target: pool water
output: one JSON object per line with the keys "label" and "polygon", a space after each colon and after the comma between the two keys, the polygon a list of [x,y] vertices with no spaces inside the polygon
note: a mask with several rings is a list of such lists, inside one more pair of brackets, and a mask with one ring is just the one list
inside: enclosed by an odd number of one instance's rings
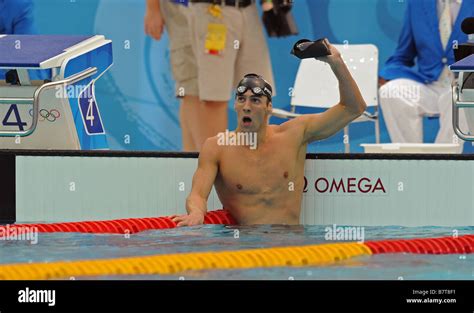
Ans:
{"label": "pool water", "polygon": [[[26,241],[8,241],[0,240],[0,264],[13,263],[45,262],[125,257],[190,252],[218,251],[263,248],[283,246],[325,244],[342,241],[329,241],[325,239],[325,226],[287,226],[277,225],[243,226],[205,225],[193,227],[149,231],[128,235],[65,233],[39,233],[37,245]],[[145,275],[123,276],[77,277],[75,279],[140,279],[233,280],[245,279],[284,280],[332,280],[343,279],[430,280],[434,279],[447,280],[474,280],[474,254],[460,255],[381,254],[370,256],[362,256],[339,262],[329,266],[263,268],[239,270],[212,270],[187,272],[176,275]],[[365,241],[387,239],[441,237],[447,236],[474,234],[474,227],[413,227],[385,226],[383,227],[364,227]]]}

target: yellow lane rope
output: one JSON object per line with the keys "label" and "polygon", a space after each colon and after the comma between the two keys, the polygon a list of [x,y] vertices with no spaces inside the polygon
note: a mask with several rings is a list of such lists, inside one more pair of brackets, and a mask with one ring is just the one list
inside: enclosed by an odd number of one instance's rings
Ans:
{"label": "yellow lane rope", "polygon": [[27,263],[0,265],[0,280],[34,280],[57,279],[81,276],[129,275],[160,274],[175,274],[187,271],[196,270],[221,269],[238,269],[267,267],[325,265],[358,256],[372,254],[371,250],[364,244],[354,243],[336,243],[330,244],[254,249],[231,251],[184,253],[148,256],[78,261],[66,261],[46,263]]}

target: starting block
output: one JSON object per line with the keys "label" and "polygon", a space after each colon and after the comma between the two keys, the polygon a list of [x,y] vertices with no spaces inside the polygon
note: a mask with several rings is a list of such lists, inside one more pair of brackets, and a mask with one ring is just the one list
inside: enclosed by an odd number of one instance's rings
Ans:
{"label": "starting block", "polygon": [[462,132],[459,126],[459,110],[462,108],[466,108],[465,113],[471,133],[474,128],[474,55],[471,55],[451,65],[450,70],[455,73],[458,73],[458,78],[453,81],[452,86],[452,98],[453,120],[453,127],[456,134],[462,139],[466,141],[474,141],[474,136]]}
{"label": "starting block", "polygon": [[[112,42],[99,35],[93,36],[10,35],[0,35],[0,69],[7,73],[5,80],[0,80],[0,149],[46,149],[79,150],[108,149],[105,129],[95,95],[95,82],[113,65]],[[29,79],[35,71],[41,74],[48,73],[48,79],[44,80]]]}

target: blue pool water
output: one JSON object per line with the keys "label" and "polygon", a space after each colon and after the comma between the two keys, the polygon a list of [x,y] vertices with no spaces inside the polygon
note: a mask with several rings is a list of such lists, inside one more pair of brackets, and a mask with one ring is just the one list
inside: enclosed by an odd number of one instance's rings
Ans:
{"label": "blue pool water", "polygon": [[[199,251],[216,251],[330,243],[335,241],[325,240],[325,226],[284,226],[278,225],[242,226],[206,225],[194,227],[148,231],[128,236],[103,234],[55,233],[38,233],[38,243],[33,245],[26,241],[0,241],[0,264],[15,263],[44,262],[140,256]],[[263,268],[244,270],[216,270],[187,272],[176,275],[79,277],[75,279],[227,279],[304,280],[363,279],[412,280],[417,279],[425,280],[435,279],[448,280],[465,279],[474,280],[474,254],[466,255],[456,255],[382,254],[378,255],[357,257],[328,266],[312,267],[297,267]],[[387,239],[439,237],[450,236],[456,231],[459,235],[474,234],[474,227],[392,227],[365,227],[365,241]]]}

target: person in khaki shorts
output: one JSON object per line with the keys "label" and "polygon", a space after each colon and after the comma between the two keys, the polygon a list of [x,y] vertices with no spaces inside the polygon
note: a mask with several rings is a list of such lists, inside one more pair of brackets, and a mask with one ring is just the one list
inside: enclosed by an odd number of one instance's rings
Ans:
{"label": "person in khaki shorts", "polygon": [[195,134],[198,139],[197,146],[199,150],[206,139],[224,131],[228,128],[227,117],[227,108],[233,88],[245,74],[256,73],[265,78],[274,87],[274,81],[268,48],[255,2],[251,0],[190,0],[188,11],[188,25],[191,31],[192,47],[196,59],[199,97],[201,101],[196,117],[199,122],[199,131]]}
{"label": "person in khaki shorts", "polygon": [[176,95],[181,98],[180,113],[180,121],[182,132],[182,142],[184,151],[198,151],[199,146],[197,144],[199,141],[197,136],[200,132],[198,116],[200,108],[200,101],[198,95],[198,88],[196,60],[192,50],[190,32],[186,15],[188,8],[183,5],[184,0],[147,0],[146,12],[144,21],[145,27],[145,33],[157,40],[161,39],[165,26],[169,36],[170,54],[170,59],[173,75],[176,82]]}

